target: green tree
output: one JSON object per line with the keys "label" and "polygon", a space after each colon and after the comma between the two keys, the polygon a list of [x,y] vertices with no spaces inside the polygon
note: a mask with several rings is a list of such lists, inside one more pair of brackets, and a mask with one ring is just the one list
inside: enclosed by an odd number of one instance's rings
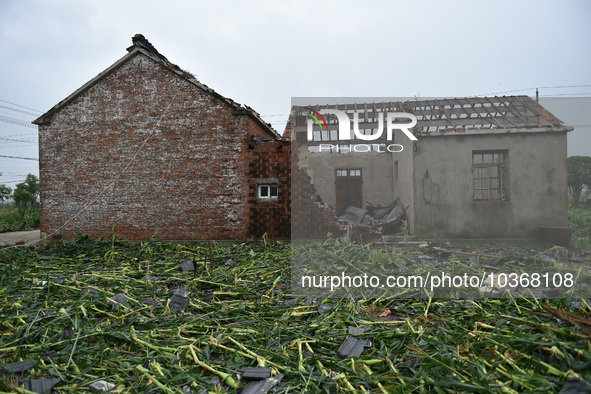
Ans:
{"label": "green tree", "polygon": [[13,199],[15,203],[17,209],[21,215],[22,218],[24,219],[27,210],[34,208],[37,204],[37,197],[39,193],[39,182],[37,177],[32,174],[28,174],[26,179],[24,182],[17,184],[15,189],[13,193]]}
{"label": "green tree", "polygon": [[13,197],[16,207],[20,214],[22,219],[24,219],[26,212],[30,209],[35,207],[37,202],[36,197],[29,193],[25,191],[19,189],[15,189],[13,193]]}
{"label": "green tree", "polygon": [[39,195],[40,186],[39,185],[39,180],[36,176],[32,174],[28,174],[24,182],[16,185],[16,188],[24,191],[29,193],[35,197]]}
{"label": "green tree", "polygon": [[0,185],[0,201],[2,204],[10,198],[12,193],[12,189],[9,187],[5,185]]}
{"label": "green tree", "polygon": [[572,196],[575,208],[577,209],[581,195],[586,188],[591,188],[591,157],[585,156],[572,156],[567,159],[568,177],[568,193]]}

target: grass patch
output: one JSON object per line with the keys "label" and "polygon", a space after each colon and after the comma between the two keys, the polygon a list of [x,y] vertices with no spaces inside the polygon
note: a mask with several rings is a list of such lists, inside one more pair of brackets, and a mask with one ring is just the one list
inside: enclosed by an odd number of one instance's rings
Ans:
{"label": "grass patch", "polygon": [[[176,244],[155,241],[132,243],[120,240],[94,241],[84,237],[72,242],[0,249],[0,366],[0,390],[17,392],[31,379],[53,379],[59,392],[88,392],[88,385],[102,379],[113,384],[123,392],[238,392],[249,383],[243,379],[247,368],[268,367],[274,379],[273,393],[378,392],[559,392],[571,378],[591,382],[591,310],[587,300],[496,299],[480,300],[403,299],[297,298],[291,297],[290,246],[278,243]],[[341,358],[336,354],[347,336],[364,339],[367,346],[359,357]],[[398,251],[396,256],[412,260],[418,252]],[[349,333],[350,327],[366,329],[363,333]],[[25,369],[16,373],[9,373],[10,368]]]}

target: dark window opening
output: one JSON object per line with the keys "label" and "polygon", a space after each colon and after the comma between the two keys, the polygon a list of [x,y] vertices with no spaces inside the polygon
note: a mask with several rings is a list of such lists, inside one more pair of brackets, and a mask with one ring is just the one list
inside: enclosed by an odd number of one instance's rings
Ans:
{"label": "dark window opening", "polygon": [[276,185],[259,185],[258,188],[258,199],[277,200],[278,198],[278,186]]}

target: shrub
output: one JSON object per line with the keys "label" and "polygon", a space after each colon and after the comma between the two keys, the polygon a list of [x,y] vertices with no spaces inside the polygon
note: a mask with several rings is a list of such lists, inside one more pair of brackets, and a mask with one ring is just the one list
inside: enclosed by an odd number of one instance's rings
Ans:
{"label": "shrub", "polygon": [[572,245],[577,248],[587,249],[591,248],[591,210],[570,208],[568,217],[569,225],[573,230],[573,234]]}
{"label": "shrub", "polygon": [[19,231],[31,230],[31,229],[39,227],[40,221],[40,210],[37,208],[32,208],[25,212],[24,217],[17,209],[6,209],[0,210],[0,232]]}

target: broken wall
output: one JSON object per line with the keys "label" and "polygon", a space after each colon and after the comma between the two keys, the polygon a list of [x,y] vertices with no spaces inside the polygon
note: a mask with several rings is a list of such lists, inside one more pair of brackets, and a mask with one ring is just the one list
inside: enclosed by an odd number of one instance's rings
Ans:
{"label": "broken wall", "polygon": [[291,238],[293,241],[313,239],[322,239],[326,237],[328,233],[335,235],[341,235],[344,231],[340,226],[335,211],[326,204],[316,189],[307,164],[307,143],[301,144],[295,140],[291,140],[291,147],[292,156],[291,165],[291,188],[292,192],[291,205]]}
{"label": "broken wall", "polygon": [[393,176],[393,168],[392,153],[387,152],[383,153],[370,152],[364,153],[334,153],[325,152],[321,153],[308,153],[308,167],[313,169],[313,182],[317,191],[326,203],[332,207],[336,208],[336,169],[360,169],[362,181],[362,205],[356,208],[367,208],[368,202],[374,205],[387,205],[393,202],[397,197],[391,180]]}
{"label": "broken wall", "polygon": [[403,149],[401,152],[393,153],[391,159],[393,162],[393,181],[396,196],[404,208],[407,222],[408,230],[414,234],[414,222],[415,214],[412,208],[415,190],[414,185],[414,164],[413,160],[415,147],[414,143],[409,139],[400,131],[396,130],[394,134],[396,143],[402,145]]}

